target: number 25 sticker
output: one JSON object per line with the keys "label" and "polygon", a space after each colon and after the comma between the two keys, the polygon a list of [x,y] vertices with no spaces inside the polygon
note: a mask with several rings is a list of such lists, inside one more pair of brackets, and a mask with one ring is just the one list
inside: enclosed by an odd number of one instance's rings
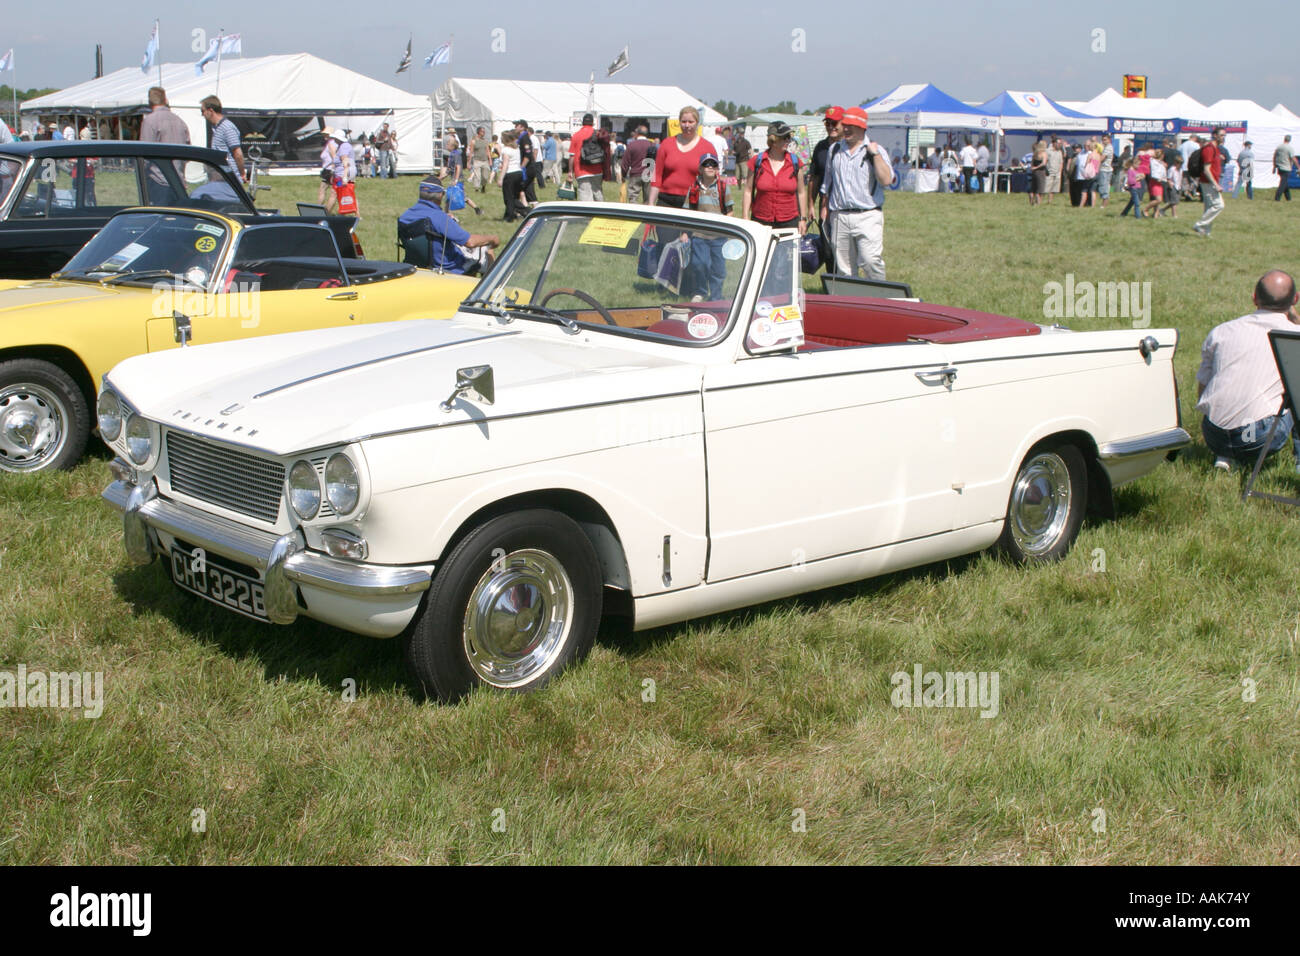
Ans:
{"label": "number 25 sticker", "polygon": [[195,249],[202,253],[207,253],[212,251],[216,245],[216,239],[210,236],[202,236],[195,240]]}

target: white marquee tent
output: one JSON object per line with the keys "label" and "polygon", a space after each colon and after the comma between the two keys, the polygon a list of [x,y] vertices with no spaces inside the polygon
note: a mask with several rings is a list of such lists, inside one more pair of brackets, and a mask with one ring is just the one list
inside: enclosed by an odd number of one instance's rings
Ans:
{"label": "white marquee tent", "polygon": [[[306,53],[222,60],[218,85],[216,63],[209,63],[204,74],[196,76],[192,62],[163,64],[160,83],[166,90],[170,107],[186,122],[193,144],[207,143],[206,123],[199,111],[199,100],[216,92],[228,114],[242,128],[274,128],[280,138],[294,135],[306,141],[325,124],[349,129],[353,136],[376,131],[385,120],[397,131],[399,144],[398,171],[428,171],[432,165],[433,116],[428,97],[412,94]],[[131,66],[21,104],[25,128],[31,128],[40,116],[118,117],[146,112],[148,88],[159,84],[158,68],[145,72]],[[292,146],[319,150],[318,137],[305,144],[295,142]]]}
{"label": "white marquee tent", "polygon": [[[525,119],[533,129],[567,132],[575,127],[574,118],[587,111],[588,83],[463,78],[451,77],[433,93],[434,108],[445,113],[445,125],[459,127],[485,126],[492,135],[513,128],[514,120]],[[679,87],[615,83],[598,83],[594,85],[595,112],[614,121],[615,130],[622,132],[622,120],[641,118],[649,119],[653,132],[660,131],[668,118],[676,118],[681,108],[689,104],[698,109],[704,126],[716,126],[728,123],[725,117]]]}
{"label": "white marquee tent", "polygon": [[[1278,185],[1278,175],[1273,168],[1272,159],[1274,151],[1288,133],[1293,137],[1293,144],[1300,143],[1300,117],[1289,122],[1275,111],[1267,110],[1252,101],[1224,99],[1207,108],[1210,119],[1243,119],[1247,124],[1247,132],[1244,138],[1252,141],[1252,147],[1255,158],[1253,180],[1254,185],[1261,188],[1272,188]],[[1230,153],[1235,158],[1240,147],[1229,144]]]}

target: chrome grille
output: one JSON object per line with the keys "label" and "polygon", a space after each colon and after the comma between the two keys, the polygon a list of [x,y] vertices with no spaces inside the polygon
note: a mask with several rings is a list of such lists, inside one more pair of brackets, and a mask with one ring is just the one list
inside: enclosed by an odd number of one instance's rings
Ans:
{"label": "chrome grille", "polygon": [[278,517],[285,479],[285,468],[281,463],[238,450],[222,444],[204,441],[181,433],[168,431],[166,437],[171,488],[178,492],[269,523],[274,523]]}

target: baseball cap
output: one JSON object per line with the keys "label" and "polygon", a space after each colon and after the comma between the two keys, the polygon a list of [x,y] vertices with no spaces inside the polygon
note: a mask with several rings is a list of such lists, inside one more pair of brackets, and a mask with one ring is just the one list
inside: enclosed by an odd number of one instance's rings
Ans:
{"label": "baseball cap", "polygon": [[768,130],[768,134],[778,138],[788,138],[792,135],[792,131],[789,125],[783,121],[779,120],[769,125]]}
{"label": "baseball cap", "polygon": [[859,107],[851,107],[843,110],[842,124],[846,125],[855,126],[866,129],[868,124],[868,115],[866,111]]}
{"label": "baseball cap", "polygon": [[443,185],[438,177],[431,175],[424,178],[419,185],[419,194],[420,198],[434,198],[442,195],[444,191]]}
{"label": "baseball cap", "polygon": [[838,122],[843,120],[845,111],[841,106],[830,106],[826,111],[823,119]]}
{"label": "baseball cap", "polygon": [[715,167],[719,167],[719,161],[716,155],[709,153],[700,158],[699,165],[701,167],[708,165]]}

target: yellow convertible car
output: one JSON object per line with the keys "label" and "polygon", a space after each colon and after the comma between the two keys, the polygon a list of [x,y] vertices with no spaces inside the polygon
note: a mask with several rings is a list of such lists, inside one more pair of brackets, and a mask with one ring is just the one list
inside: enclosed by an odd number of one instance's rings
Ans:
{"label": "yellow convertible car", "polygon": [[300,218],[264,217],[243,221],[207,211],[150,208],[125,210],[117,215],[59,272],[47,280],[0,280],[0,471],[29,472],[70,467],[83,455],[91,428],[96,390],[102,375],[127,356],[179,347],[181,338],[197,344],[332,326],[413,318],[449,318],[477,281],[460,276],[439,275],[394,262],[343,257],[329,225]]}

